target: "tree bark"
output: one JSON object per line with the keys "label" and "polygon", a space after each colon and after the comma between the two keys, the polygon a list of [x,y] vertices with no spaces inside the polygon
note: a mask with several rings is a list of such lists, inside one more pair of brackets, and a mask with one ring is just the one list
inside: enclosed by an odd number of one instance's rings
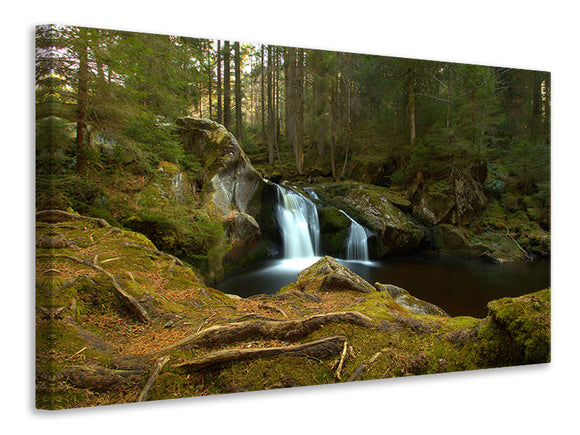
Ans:
{"label": "tree bark", "polygon": [[241,71],[241,64],[240,45],[237,41],[234,43],[235,57],[235,99],[236,127],[236,137],[237,141],[241,144],[243,140],[243,132],[242,109],[242,94]]}
{"label": "tree bark", "polygon": [[218,40],[217,43],[217,122],[223,125],[222,93],[221,62],[221,41]]}
{"label": "tree bark", "polygon": [[88,102],[88,83],[89,79],[88,62],[88,32],[84,29],[79,29],[79,43],[80,43],[78,76],[77,99],[76,157],[76,170],[79,175],[86,175],[88,168],[88,133],[87,124]]}
{"label": "tree bark", "polygon": [[415,105],[414,84],[415,76],[414,66],[410,66],[408,70],[408,99],[409,97],[408,104],[409,115],[410,129],[410,146],[413,148],[416,137],[416,122]]}
{"label": "tree bark", "polygon": [[358,312],[341,312],[313,315],[303,319],[274,321],[262,320],[253,320],[223,325],[216,325],[194,334],[162,350],[190,348],[195,347],[214,347],[254,339],[274,339],[288,341],[295,341],[305,337],[326,324],[336,322],[343,322],[365,327],[373,327],[372,319]]}
{"label": "tree bark", "polygon": [[268,159],[270,165],[274,163],[274,158],[275,136],[276,132],[274,112],[273,101],[273,54],[272,47],[270,44],[268,47],[267,83],[268,103],[268,129],[267,127],[268,135],[267,139],[268,145]]}
{"label": "tree bark", "polygon": [[231,128],[231,97],[230,74],[230,45],[229,41],[224,41],[224,101],[223,108],[224,126],[229,132]]}

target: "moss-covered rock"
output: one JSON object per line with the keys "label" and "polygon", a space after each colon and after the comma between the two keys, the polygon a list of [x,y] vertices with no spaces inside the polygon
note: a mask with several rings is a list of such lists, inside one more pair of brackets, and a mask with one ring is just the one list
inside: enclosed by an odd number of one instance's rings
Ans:
{"label": "moss-covered rock", "polygon": [[297,290],[308,293],[346,291],[350,291],[364,293],[371,293],[376,291],[372,285],[330,256],[325,256],[309,267],[299,272],[298,277],[296,282],[286,287],[281,291],[287,292]]}
{"label": "moss-covered rock", "polygon": [[488,304],[489,314],[479,329],[477,347],[480,351],[480,355],[485,364],[495,366],[541,363],[550,362],[551,354],[551,293],[549,288],[535,293],[515,298],[504,298],[492,301]]}
{"label": "moss-covered rock", "polygon": [[450,317],[447,313],[439,307],[431,303],[424,301],[413,296],[406,290],[391,284],[387,284],[375,283],[375,288],[379,291],[386,291],[393,299],[393,301],[415,314],[440,316],[445,317]]}
{"label": "moss-covered rock", "polygon": [[320,240],[322,251],[323,252],[329,255],[341,256],[344,253],[345,243],[349,235],[351,222],[339,209],[331,206],[327,207],[319,208],[318,214],[320,226]]}

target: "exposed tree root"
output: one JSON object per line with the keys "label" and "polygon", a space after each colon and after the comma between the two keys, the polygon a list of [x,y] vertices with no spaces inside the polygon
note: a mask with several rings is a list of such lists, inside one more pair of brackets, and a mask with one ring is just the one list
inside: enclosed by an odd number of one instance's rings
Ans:
{"label": "exposed tree root", "polygon": [[73,220],[87,220],[95,222],[101,227],[110,227],[110,224],[103,219],[84,216],[79,215],[61,210],[41,210],[36,212],[36,220],[42,222],[55,223]]}
{"label": "exposed tree root", "polygon": [[170,254],[151,248],[131,242],[127,241],[122,241],[121,244],[127,246],[139,248],[155,254],[159,256],[160,256],[172,259],[174,262],[180,266],[185,267],[185,265],[181,260],[174,256]]}
{"label": "exposed tree root", "polygon": [[57,373],[57,379],[61,379],[79,388],[84,388],[96,391],[111,391],[130,388],[140,382],[143,371],[139,370],[114,370],[99,366],[70,366]]}
{"label": "exposed tree root", "polygon": [[346,340],[345,336],[330,336],[318,340],[303,344],[291,346],[263,348],[249,349],[229,349],[210,353],[176,365],[175,367],[184,369],[190,371],[194,371],[206,369],[237,361],[248,360],[259,358],[269,358],[283,355],[304,356],[319,359],[327,358],[336,355],[340,353]]}
{"label": "exposed tree root", "polygon": [[170,357],[166,355],[156,360],[151,370],[149,378],[145,386],[137,398],[137,402],[141,402],[146,401],[152,386],[155,380],[165,364],[169,361]]}
{"label": "exposed tree root", "polygon": [[92,268],[107,275],[111,281],[116,292],[116,293],[121,300],[127,307],[142,323],[150,323],[150,318],[148,313],[134,297],[124,290],[122,286],[114,274],[111,273],[102,268],[98,263],[98,255],[92,260],[84,260],[80,258],[72,256],[58,254],[60,255],[38,255],[37,257],[49,257],[54,259],[63,258],[73,261]]}
{"label": "exposed tree root", "polygon": [[162,350],[200,346],[209,347],[227,344],[253,339],[277,339],[287,341],[295,341],[308,335],[327,323],[334,322],[345,322],[367,327],[372,327],[373,323],[370,318],[358,312],[335,312],[310,316],[303,319],[282,321],[257,320],[213,326],[194,334]]}

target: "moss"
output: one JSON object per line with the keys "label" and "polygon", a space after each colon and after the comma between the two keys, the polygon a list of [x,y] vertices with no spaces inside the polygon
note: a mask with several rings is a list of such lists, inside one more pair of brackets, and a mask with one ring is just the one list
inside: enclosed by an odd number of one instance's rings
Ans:
{"label": "moss", "polygon": [[477,348],[483,364],[490,366],[499,366],[550,362],[551,351],[551,329],[550,288],[535,293],[517,298],[505,298],[490,302],[488,306],[490,314],[479,330]]}

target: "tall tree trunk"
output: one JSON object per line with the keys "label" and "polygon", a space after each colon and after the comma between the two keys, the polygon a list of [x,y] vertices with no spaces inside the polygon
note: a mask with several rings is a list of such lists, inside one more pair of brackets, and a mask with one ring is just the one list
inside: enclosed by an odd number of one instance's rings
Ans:
{"label": "tall tree trunk", "polygon": [[286,60],[287,65],[286,86],[286,132],[288,144],[291,151],[295,154],[296,152],[296,121],[295,123],[296,116],[295,97],[296,89],[295,85],[296,67],[296,49],[291,47],[286,50],[287,59]]}
{"label": "tall tree trunk", "polygon": [[267,143],[266,132],[266,126],[265,119],[266,113],[265,90],[265,72],[264,53],[265,47],[263,44],[261,47],[261,109],[262,143],[263,147]]}
{"label": "tall tree trunk", "polygon": [[416,137],[416,121],[415,106],[414,83],[414,68],[412,65],[408,70],[408,80],[409,78],[408,87],[409,98],[408,107],[409,112],[410,132],[410,146],[413,147]]}
{"label": "tall tree trunk", "polygon": [[471,117],[472,137],[472,148],[474,148],[476,139],[476,133],[475,106],[475,89],[471,89]]}
{"label": "tall tree trunk", "polygon": [[85,29],[80,29],[79,34],[80,44],[78,78],[77,99],[77,116],[76,159],[76,169],[78,174],[85,175],[88,170],[88,163],[87,158],[89,142],[88,141],[87,116],[88,110],[88,82],[89,78],[88,63],[88,35]]}
{"label": "tall tree trunk", "polygon": [[221,41],[218,40],[217,43],[217,119],[217,123],[223,124],[222,94],[221,63]]}
{"label": "tall tree trunk", "polygon": [[224,41],[224,102],[223,106],[224,126],[229,132],[231,128],[231,97],[230,74],[230,45],[229,41]]}
{"label": "tall tree trunk", "polygon": [[533,71],[532,88],[533,86],[532,95],[532,110],[530,124],[530,138],[533,144],[536,142],[540,133],[542,122],[542,84],[541,75],[542,73],[538,71]]}
{"label": "tall tree trunk", "polygon": [[236,116],[236,136],[239,143],[241,144],[243,139],[242,106],[242,94],[241,71],[241,65],[240,46],[239,42],[234,42],[235,56],[235,100],[236,110],[235,109]]}
{"label": "tall tree trunk", "polygon": [[211,48],[208,44],[207,56],[208,54],[208,93],[209,115],[209,119],[212,119],[212,87],[213,73],[213,69],[211,61]]}
{"label": "tall tree trunk", "polygon": [[302,175],[304,171],[304,153],[303,130],[304,132],[303,123],[303,101],[304,69],[304,52],[302,49],[298,49],[297,64],[296,87],[296,125],[296,163],[298,174]]}
{"label": "tall tree trunk", "polygon": [[268,49],[267,82],[268,103],[268,157],[270,165],[274,163],[275,131],[275,123],[273,103],[273,73],[272,69],[273,65],[272,46],[269,44]]}

